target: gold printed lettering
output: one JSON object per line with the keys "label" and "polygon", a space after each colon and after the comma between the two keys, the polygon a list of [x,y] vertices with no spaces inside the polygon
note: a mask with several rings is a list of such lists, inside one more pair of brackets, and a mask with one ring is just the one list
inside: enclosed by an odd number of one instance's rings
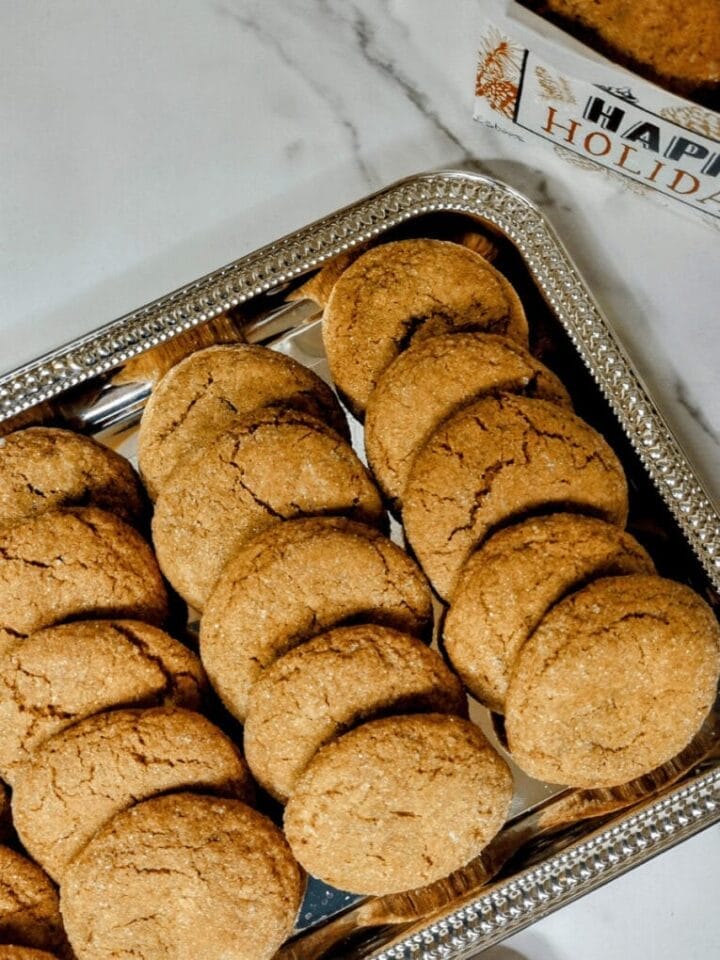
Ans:
{"label": "gold printed lettering", "polygon": [[[585,151],[593,156],[605,156],[610,152],[612,145],[610,138],[607,134],[599,131],[594,131],[585,137],[583,144]],[[595,138],[599,138],[601,145],[599,150],[592,149],[591,144],[595,142]]]}
{"label": "gold printed lettering", "polygon": [[635,148],[628,144],[625,144],[618,160],[614,161],[614,165],[628,171],[630,174],[641,175],[641,170],[635,170],[626,166],[626,162],[630,154],[638,152]]}
{"label": "gold printed lettering", "polygon": [[[684,195],[695,193],[700,188],[700,182],[697,177],[684,170],[676,167],[676,171],[675,176],[669,185],[669,189],[677,193]],[[686,178],[691,181],[689,189],[680,189],[680,185]]]}
{"label": "gold printed lettering", "polygon": [[565,131],[567,135],[564,139],[566,143],[573,143],[576,131],[581,127],[580,123],[573,120],[569,121],[569,126],[564,125],[556,121],[557,111],[554,107],[548,107],[548,114],[545,126],[541,128],[549,134],[553,134],[555,129]]}

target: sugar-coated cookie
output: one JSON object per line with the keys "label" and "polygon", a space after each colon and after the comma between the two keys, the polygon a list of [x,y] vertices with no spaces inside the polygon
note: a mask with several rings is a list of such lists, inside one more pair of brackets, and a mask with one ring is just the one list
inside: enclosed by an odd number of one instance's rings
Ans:
{"label": "sugar-coated cookie", "polygon": [[49,510],[77,506],[95,506],[112,512],[128,523],[135,524],[142,518],[146,503],[138,477],[129,462],[111,449],[86,436],[64,429],[44,427],[30,427],[0,438],[0,526],[21,521]]}
{"label": "sugar-coated cookie", "polygon": [[156,560],[148,544],[134,529],[112,514],[94,507],[49,511],[0,531],[0,653],[39,629],[71,619],[125,617],[160,624],[168,617],[167,594]]}
{"label": "sugar-coated cookie", "polygon": [[548,612],[515,661],[506,701],[506,728],[510,748],[517,763],[530,775],[546,781],[581,787],[603,787],[624,783],[654,769],[680,752],[699,730],[714,701],[720,670],[720,627],[710,607],[688,586],[655,576],[632,575],[598,580],[566,598]]}
{"label": "sugar-coated cookie", "polygon": [[301,515],[342,514],[361,521],[380,523],[383,517],[381,498],[368,473],[348,443],[318,419],[300,412],[269,409],[236,418],[223,434],[203,448],[196,458],[180,464],[169,478],[157,500],[153,523],[153,538],[161,568],[176,590],[195,608],[201,611],[225,564],[244,543],[273,524]]}
{"label": "sugar-coated cookie", "polygon": [[470,692],[493,710],[503,712],[509,677],[517,654],[549,608],[565,595],[590,580],[611,575],[655,572],[651,559],[634,538],[614,525],[582,515],[558,513],[525,521],[503,529],[492,536],[470,557],[460,573],[443,625],[443,640],[445,652]]}
{"label": "sugar-coated cookie", "polygon": [[402,514],[406,537],[433,586],[442,598],[449,598],[461,568],[471,551],[496,528],[528,513],[547,513],[559,510],[587,513],[624,527],[628,510],[627,482],[618,459],[603,437],[593,428],[568,410],[546,400],[504,394],[485,398],[462,409],[436,431],[414,461],[404,493]]}
{"label": "sugar-coated cookie", "polygon": [[109,957],[131,957],[145,960],[270,960],[292,931],[304,887],[302,875],[280,830],[268,819],[237,800],[222,800],[190,794],[172,794],[142,802],[107,823],[69,867],[62,887],[61,908],[77,960],[105,960]]}
{"label": "sugar-coated cookie", "polygon": [[368,402],[364,426],[365,448],[372,471],[385,495],[398,507],[415,456],[442,422],[463,406],[484,395],[501,391],[539,397],[571,408],[571,402],[566,389],[554,374],[516,342],[506,337],[476,332],[439,335],[413,344],[396,358],[381,376]]}
{"label": "sugar-coated cookie", "polygon": [[332,630],[294,648],[269,667],[252,686],[244,729],[244,748],[247,761],[257,781],[283,803],[292,792],[300,775],[320,747],[359,722],[384,715],[426,712],[467,715],[467,701],[460,681],[448,668],[438,654],[413,636],[375,624],[361,624]]}
{"label": "sugar-coated cookie", "polygon": [[455,717],[432,714],[390,717],[365,723],[322,748],[304,771],[285,809],[284,830],[295,856],[308,872],[333,886],[353,892],[382,895],[426,885],[462,867],[477,856],[504,824],[512,794],[512,779],[508,766],[488,743],[480,730],[469,721]]}
{"label": "sugar-coated cookie", "polygon": [[201,714],[179,708],[160,708],[117,710],[89,717],[45,742],[18,772],[12,798],[13,817],[17,832],[28,851],[56,880],[60,881],[69,862],[102,826],[116,814],[141,799],[172,790],[190,789],[247,799],[252,797],[252,783],[243,759],[227,736]]}
{"label": "sugar-coated cookie", "polygon": [[354,413],[361,417],[379,377],[398,354],[412,342],[431,336],[456,330],[482,330],[511,337],[526,346],[528,333],[527,322],[521,302],[511,284],[479,254],[459,244],[431,239],[412,239],[387,243],[371,248],[348,267],[334,285],[325,310],[323,322],[323,340],[333,379]]}
{"label": "sugar-coated cookie", "polygon": [[233,715],[244,721],[250,687],[266,667],[294,646],[338,624],[356,621],[379,623],[428,639],[432,626],[432,601],[429,586],[415,563],[400,548],[372,528],[340,518],[313,518],[288,521],[271,527],[238,552],[223,571],[205,609],[200,626],[200,653],[211,683]]}
{"label": "sugar-coated cookie", "polygon": [[264,347],[246,344],[229,344],[209,347],[192,354],[170,369],[154,389],[144,409],[139,432],[139,468],[148,491],[154,500],[176,465],[192,458],[198,449],[223,432],[237,416],[265,407],[285,407],[303,411],[324,420],[339,433],[347,436],[347,423],[333,392],[315,373],[292,358]]}
{"label": "sugar-coated cookie", "polygon": [[11,648],[0,661],[0,775],[12,784],[18,766],[30,758],[40,744],[67,727],[87,717],[115,707],[173,705],[194,709],[199,707],[206,680],[199,658],[182,644],[158,628],[135,620],[87,620],[42,629]]}
{"label": "sugar-coated cookie", "polygon": [[51,951],[64,958],[69,956],[68,946],[60,914],[57,890],[50,879],[38,865],[8,847],[0,846],[0,943],[22,946]]}

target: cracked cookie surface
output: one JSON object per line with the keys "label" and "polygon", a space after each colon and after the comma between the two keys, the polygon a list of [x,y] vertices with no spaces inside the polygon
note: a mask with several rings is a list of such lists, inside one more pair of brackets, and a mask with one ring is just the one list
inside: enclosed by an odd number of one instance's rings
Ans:
{"label": "cracked cookie surface", "polygon": [[38,949],[52,951],[60,957],[69,957],[69,950],[60,914],[57,891],[50,879],[38,865],[8,847],[0,846],[0,943],[19,944]]}
{"label": "cracked cookie surface", "polygon": [[155,387],[144,409],[139,432],[139,467],[148,492],[155,500],[176,465],[192,457],[197,450],[228,428],[236,417],[264,407],[287,407],[306,412],[327,423],[340,434],[347,437],[347,423],[333,391],[315,373],[292,358],[263,347],[246,344],[216,345],[196,352],[173,367]]}
{"label": "cracked cookie surface", "polygon": [[413,344],[396,358],[379,379],[367,405],[364,434],[366,452],[372,471],[385,495],[398,507],[415,456],[442,422],[462,407],[488,393],[507,392],[539,397],[572,408],[567,391],[557,376],[514,341],[506,337],[480,333],[456,333],[436,336]]}
{"label": "cracked cookie surface", "polygon": [[167,593],[155,558],[147,542],[131,527],[112,514],[93,507],[49,511],[0,531],[0,653],[37,630],[70,619],[125,617],[161,624],[167,617]]}
{"label": "cracked cookie surface", "polygon": [[433,714],[391,717],[366,723],[322,748],[308,765],[286,807],[284,823],[287,839],[298,861],[313,875],[345,891],[380,895],[410,889],[436,881],[471,861],[503,826],[512,796],[512,778],[508,767],[473,723],[456,717]]}
{"label": "cracked cookie surface", "polygon": [[511,678],[506,703],[506,729],[513,758],[530,775],[546,781],[580,787],[602,787],[620,784],[645,774],[679,753],[699,730],[714,701],[720,669],[720,628],[710,607],[690,587],[660,577],[637,575],[598,580],[562,601],[546,615],[517,658]]}
{"label": "cracked cookie surface", "polygon": [[451,417],[434,434],[415,459],[404,492],[402,518],[408,540],[437,593],[447,600],[468,555],[497,527],[528,513],[547,513],[559,510],[589,514],[624,527],[628,510],[627,484],[620,461],[600,434],[573,413],[545,400],[504,394],[484,398]]}
{"label": "cracked cookie surface", "polygon": [[128,523],[137,524],[143,517],[146,503],[139,480],[130,463],[123,457],[97,441],[69,430],[43,427],[31,427],[0,438],[0,526],[21,521],[53,509],[77,506],[95,506],[115,514]]}
{"label": "cracked cookie surface", "polygon": [[341,514],[364,522],[381,523],[384,517],[380,496],[367,471],[349,445],[341,437],[314,417],[295,411],[264,410],[236,419],[223,435],[206,446],[195,459],[178,466],[158,497],[153,523],[153,537],[162,570],[179,593],[194,607],[201,611],[226,562],[246,542],[278,521],[304,515]]}
{"label": "cracked cookie surface", "polygon": [[207,681],[197,656],[162,630],[139,621],[119,620],[114,621],[79,621],[42,630],[12,647],[0,661],[0,776],[12,783],[19,765],[28,760],[41,743],[78,721],[111,708],[136,706],[174,705],[197,709]]}
{"label": "cracked cookie surface", "polygon": [[308,641],[288,652],[266,670],[251,688],[244,730],[244,748],[247,761],[255,777],[273,796],[285,803],[300,775],[320,747],[360,722],[384,715],[428,712],[467,715],[467,702],[461,683],[436,652],[411,635],[373,624],[361,624],[336,629]]}
{"label": "cracked cookie surface", "polygon": [[280,830],[271,821],[239,801],[214,799],[190,794],[179,794],[147,800],[119,815],[100,831],[69,867],[62,890],[61,908],[78,960],[104,960],[108,957],[132,957],[142,960],[270,960],[292,930],[304,887],[302,875]]}
{"label": "cracked cookie surface", "polygon": [[550,608],[567,593],[584,585],[588,580],[613,575],[655,572],[651,559],[633,537],[616,526],[576,514],[554,514],[525,521],[499,531],[488,539],[467,561],[458,578],[443,625],[443,641],[446,654],[471,693],[490,708],[502,714],[511,670],[519,651]]}
{"label": "cracked cookie surface", "polygon": [[204,611],[200,627],[200,653],[211,683],[232,714],[244,721],[250,687],[266,667],[291,648],[332,627],[354,619],[385,625],[423,637],[432,630],[432,602],[429,586],[415,563],[395,544],[372,528],[340,518],[307,518],[276,525],[247,544],[225,567]]}
{"label": "cracked cookie surface", "polygon": [[477,330],[506,335],[527,346],[527,322],[522,305],[512,285],[479,254],[456,243],[427,239],[414,239],[382,244],[367,251],[345,270],[334,285],[325,310],[323,322],[323,340],[333,379],[354,413],[361,417],[380,375],[405,347],[426,337],[457,330]]}
{"label": "cracked cookie surface", "polygon": [[13,792],[12,805],[15,827],[26,848],[57,881],[62,878],[69,862],[102,826],[116,814],[142,799],[171,790],[192,789],[247,799],[252,796],[252,782],[241,755],[225,734],[200,714],[178,708],[156,708],[109,711],[83,720],[45,742],[19,771]]}

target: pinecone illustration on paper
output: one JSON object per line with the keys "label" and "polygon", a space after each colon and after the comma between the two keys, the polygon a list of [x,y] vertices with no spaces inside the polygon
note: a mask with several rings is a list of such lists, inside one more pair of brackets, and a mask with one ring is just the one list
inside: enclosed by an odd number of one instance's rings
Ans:
{"label": "pinecone illustration on paper", "polygon": [[481,41],[479,55],[480,57],[476,77],[476,96],[485,98],[492,109],[512,119],[519,91],[520,71],[523,49],[492,29]]}

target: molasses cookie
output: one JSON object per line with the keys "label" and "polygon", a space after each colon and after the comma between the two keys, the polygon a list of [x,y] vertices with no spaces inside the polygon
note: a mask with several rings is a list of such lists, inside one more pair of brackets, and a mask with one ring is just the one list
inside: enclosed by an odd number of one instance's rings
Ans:
{"label": "molasses cookie", "polygon": [[129,523],[137,523],[142,516],[145,502],[139,480],[129,462],[114,451],[90,438],[68,430],[43,427],[31,427],[0,438],[0,526],[21,521],[53,509],[77,506],[95,506],[113,513]]}
{"label": "molasses cookie", "polygon": [[154,626],[131,620],[111,621],[78,621],[41,630],[10,649],[0,662],[0,775],[12,784],[19,765],[28,760],[41,743],[80,720],[109,709],[128,706],[174,705],[197,709],[207,681],[198,658],[182,644]]}
{"label": "molasses cookie", "polygon": [[49,511],[0,531],[0,653],[37,630],[70,619],[129,617],[160,624],[167,618],[167,594],[154,556],[149,546],[137,532],[114,515],[93,507]]}
{"label": "molasses cookie", "polygon": [[246,715],[249,689],[265,668],[291,648],[336,625],[354,620],[381,624],[422,637],[430,633],[432,626],[432,603],[429,587],[418,567],[400,548],[372,528],[340,518],[300,519],[273,526],[241,549],[224,569],[206,607],[200,626],[200,653],[211,682],[231,713],[243,722]]}
{"label": "molasses cookie", "polygon": [[633,575],[599,580],[565,599],[549,611],[517,657],[506,698],[506,728],[512,756],[527,773],[542,780],[580,787],[614,786],[643,775],[672,758],[686,746],[700,728],[715,699],[720,665],[720,628],[709,606],[687,586],[654,576]]}
{"label": "molasses cookie", "polygon": [[511,669],[518,653],[548,610],[565,595],[592,579],[613,575],[655,572],[653,562],[634,538],[616,526],[581,515],[559,513],[522,522],[501,530],[489,538],[469,559],[460,573],[444,623],[443,638],[445,652],[470,692],[491,709],[502,713]]}
{"label": "molasses cookie", "polygon": [[261,410],[234,421],[224,434],[207,445],[196,458],[178,465],[157,500],[153,524],[153,536],[161,568],[178,592],[194,607],[201,611],[225,564],[242,545],[274,523],[304,514],[345,514],[357,520],[380,524],[383,515],[381,499],[367,472],[350,446],[337,434],[315,418],[299,411]]}
{"label": "molasses cookie", "polygon": [[625,0],[604,0],[600,3],[581,0],[526,0],[527,5],[556,21],[559,14],[560,23],[611,60],[616,60],[667,88],[683,94],[703,98],[716,109],[720,78],[720,43],[719,12],[716,0],[693,0],[692,5],[680,0],[645,0],[641,5]]}
{"label": "molasses cookie", "polygon": [[345,270],[334,285],[324,314],[323,339],[333,379],[355,414],[361,417],[380,376],[398,354],[412,342],[426,337],[458,330],[478,330],[505,335],[527,345],[527,323],[522,305],[511,284],[480,255],[458,244],[438,240],[420,239],[386,243],[370,249]]}
{"label": "molasses cookie", "polygon": [[347,423],[333,392],[317,375],[292,358],[263,347],[246,344],[212,346],[192,354],[173,367],[155,387],[143,412],[139,435],[139,465],[148,493],[155,499],[176,465],[187,461],[203,446],[226,430],[237,416],[265,407],[284,407],[304,411],[326,422],[342,435],[347,436]]}
{"label": "molasses cookie", "polygon": [[413,344],[396,358],[380,377],[367,405],[365,421],[365,447],[371,469],[385,495],[398,507],[415,456],[442,422],[462,407],[488,393],[507,392],[542,398],[572,408],[566,389],[555,375],[517,343],[505,337],[481,333],[455,333],[436,336]]}
{"label": "molasses cookie", "polygon": [[570,411],[546,400],[508,395],[487,397],[462,409],[436,431],[414,461],[403,496],[403,520],[407,538],[436,591],[447,600],[468,554],[496,527],[526,513],[563,510],[594,515],[624,527],[628,508],[626,479],[617,457],[599,433]]}
{"label": "molasses cookie", "polygon": [[0,846],[0,943],[18,945],[56,952],[60,956],[68,956],[68,947],[60,915],[57,891],[47,875],[34,863],[8,847]]}
{"label": "molasses cookie", "polygon": [[98,830],[117,813],[141,799],[172,790],[192,789],[249,799],[253,792],[248,770],[234,745],[220,730],[200,714],[178,708],[155,708],[111,711],[85,719],[45,742],[19,771],[13,791],[12,805],[15,827],[24,845],[55,879],[60,879],[70,861]]}
{"label": "molasses cookie", "polygon": [[292,792],[300,775],[320,747],[359,722],[384,715],[423,712],[467,715],[467,702],[460,681],[445,665],[441,657],[416,638],[389,628],[371,624],[337,628],[302,644],[284,655],[266,670],[251,688],[244,732],[244,744],[247,761],[258,782],[283,803]]}
{"label": "molasses cookie", "polygon": [[270,960],[293,929],[304,886],[301,873],[282,834],[270,820],[240,802],[187,794],[177,794],[148,800],[116,816],[91,841],[68,868],[62,888],[61,909],[78,960],[104,960],[111,956],[150,960]]}
{"label": "molasses cookie", "polygon": [[390,717],[366,723],[322,748],[303,773],[285,810],[284,829],[294,855],[310,874],[332,885],[351,892],[382,895],[426,885],[462,867],[479,854],[505,822],[512,795],[512,777],[506,764],[488,743],[480,730],[468,721],[455,717],[432,714]]}

